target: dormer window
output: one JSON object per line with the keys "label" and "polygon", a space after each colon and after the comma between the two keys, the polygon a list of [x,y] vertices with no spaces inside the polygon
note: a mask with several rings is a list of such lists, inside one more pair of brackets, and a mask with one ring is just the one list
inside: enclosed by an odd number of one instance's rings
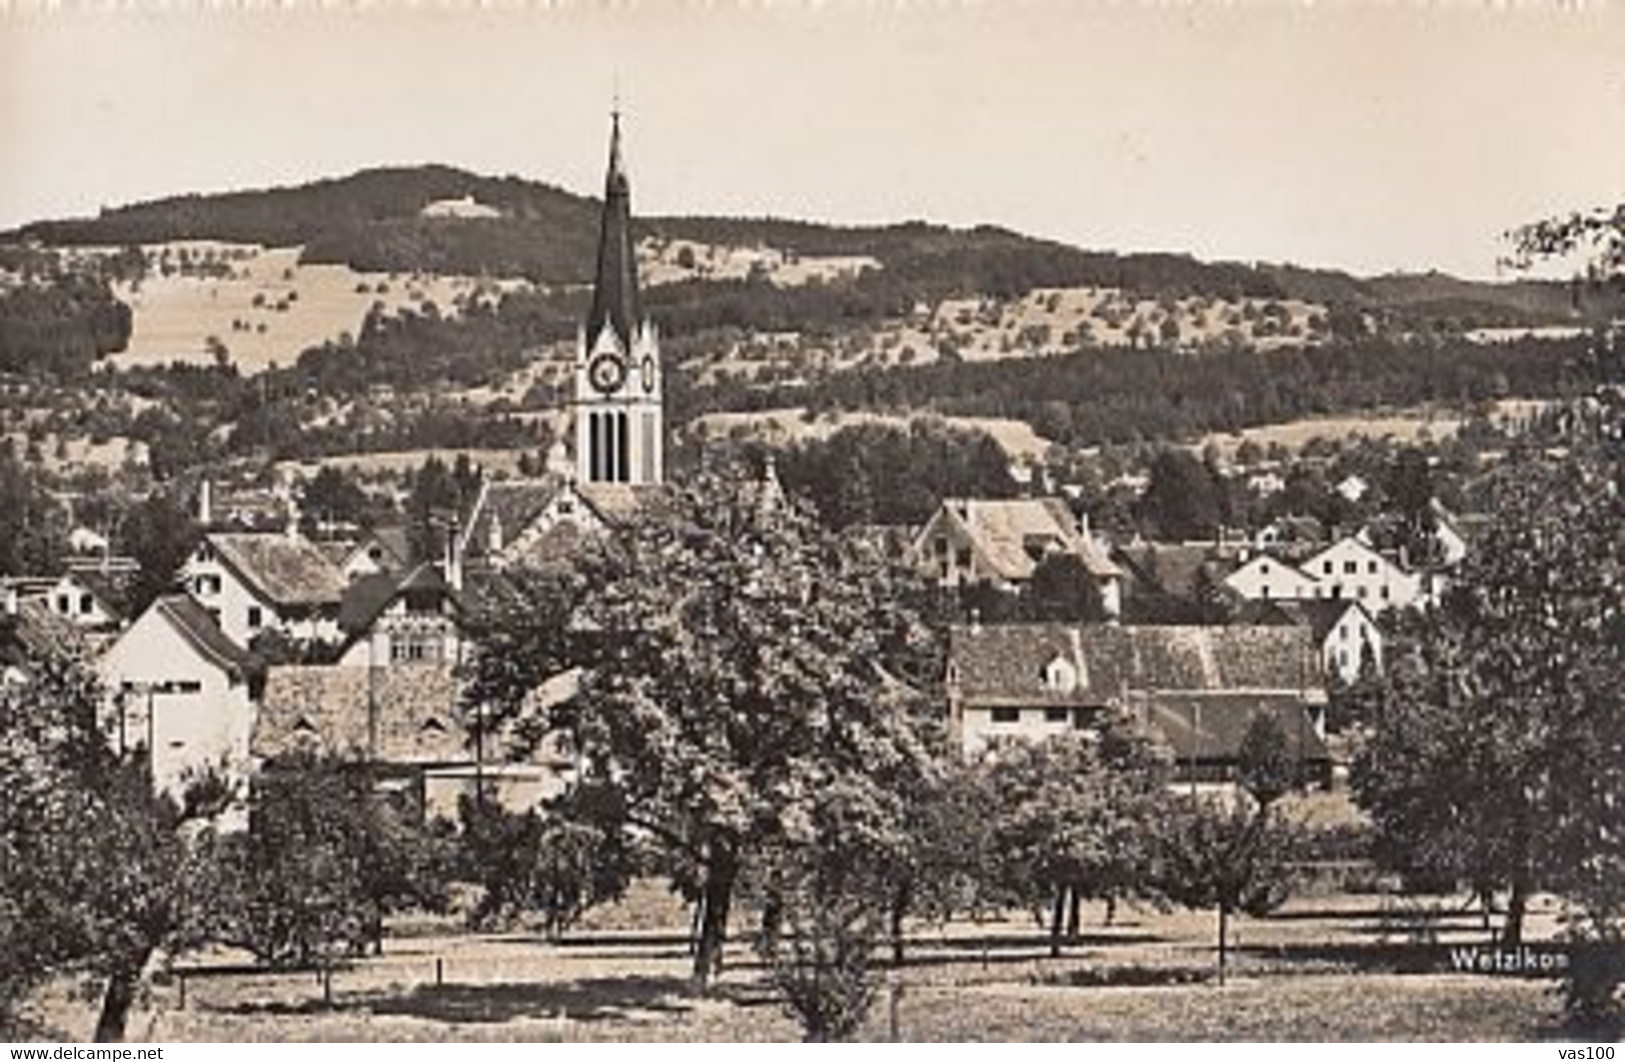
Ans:
{"label": "dormer window", "polygon": [[1041,677],[1045,687],[1052,692],[1071,693],[1077,688],[1078,682],[1077,670],[1071,662],[1058,655],[1045,665]]}

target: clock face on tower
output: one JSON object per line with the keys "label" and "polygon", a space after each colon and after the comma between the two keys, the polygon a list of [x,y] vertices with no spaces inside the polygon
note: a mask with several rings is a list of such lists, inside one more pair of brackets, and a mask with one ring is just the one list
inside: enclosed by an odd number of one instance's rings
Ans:
{"label": "clock face on tower", "polygon": [[603,353],[594,357],[588,366],[588,379],[592,386],[600,392],[607,394],[619,390],[627,377],[627,367],[621,359],[611,354]]}

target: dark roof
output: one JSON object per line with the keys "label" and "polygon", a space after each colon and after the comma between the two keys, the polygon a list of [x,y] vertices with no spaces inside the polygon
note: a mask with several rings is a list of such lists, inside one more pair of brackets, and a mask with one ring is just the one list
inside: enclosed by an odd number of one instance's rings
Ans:
{"label": "dark roof", "polygon": [[259,669],[258,660],[230,640],[221,630],[211,615],[189,595],[178,594],[159,598],[151,607],[172,624],[202,655],[238,679],[247,679]]}
{"label": "dark roof", "polygon": [[367,629],[380,612],[384,610],[394,595],[399,578],[396,574],[386,571],[363,576],[352,581],[341,602],[338,617],[339,628],[347,634],[353,634]]}
{"label": "dark roof", "polygon": [[631,226],[630,188],[621,157],[619,117],[618,112],[613,119],[592,304],[585,328],[588,346],[596,342],[606,323],[612,327],[624,350],[631,351],[632,338],[642,321],[636,266],[636,248]]}
{"label": "dark roof", "polygon": [[1233,761],[1238,758],[1244,737],[1256,716],[1273,715],[1287,739],[1289,751],[1299,760],[1324,761],[1330,758],[1327,749],[1302,701],[1289,695],[1227,694],[1204,693],[1186,695],[1170,694],[1153,697],[1147,712],[1149,722],[1162,734],[1177,760]]}
{"label": "dark roof", "polygon": [[281,533],[237,533],[215,532],[207,535],[207,541],[230,568],[273,605],[300,607],[339,605],[348,583],[339,568],[313,543]]}
{"label": "dark roof", "polygon": [[1320,598],[1276,601],[1277,608],[1291,621],[1309,627],[1317,643],[1323,643],[1337,625],[1350,610],[1357,610],[1364,613],[1365,609],[1357,600]]}
{"label": "dark roof", "polygon": [[[1003,624],[953,628],[950,635],[950,661],[958,692],[966,702],[980,704],[1100,704],[1120,700],[1129,692],[1303,691],[1317,681],[1316,656],[1306,630],[1297,626],[1145,626],[1033,624]],[[1077,677],[1074,687],[1056,689],[1046,680],[1045,669],[1057,659],[1069,666]]]}
{"label": "dark roof", "polygon": [[424,593],[443,594],[461,608],[462,598],[447,581],[439,564],[423,563],[404,573],[381,572],[362,577],[352,582],[340,606],[339,625],[342,631],[352,639],[370,629],[381,613],[403,593]]}

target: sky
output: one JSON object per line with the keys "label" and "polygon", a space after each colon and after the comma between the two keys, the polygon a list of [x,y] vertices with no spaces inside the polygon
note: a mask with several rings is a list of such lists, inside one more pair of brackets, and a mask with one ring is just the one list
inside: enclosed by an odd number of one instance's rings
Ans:
{"label": "sky", "polygon": [[1625,4],[1312,3],[905,2],[716,0],[415,0],[167,0],[0,0],[0,228],[158,196],[293,183],[381,164],[432,162],[535,179],[594,195],[601,187],[609,109],[618,92],[638,213],[768,215],[850,223],[921,219],[959,225],[991,223],[1093,249],[1190,253],[1205,259],[1283,261],[1372,273],[1434,269],[1492,278],[1507,229],[1532,219],[1625,200]]}

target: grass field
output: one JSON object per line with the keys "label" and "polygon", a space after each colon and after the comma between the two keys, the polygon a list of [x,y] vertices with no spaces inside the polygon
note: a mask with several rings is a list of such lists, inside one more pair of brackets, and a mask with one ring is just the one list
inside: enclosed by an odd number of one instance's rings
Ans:
{"label": "grass field", "polygon": [[[1339,895],[1294,901],[1269,919],[1235,919],[1231,975],[1222,986],[1215,980],[1212,913],[1127,908],[1107,927],[1094,907],[1082,938],[1055,959],[1031,918],[915,928],[905,965],[881,968],[884,986],[863,1033],[865,1040],[1350,1040],[1493,1041],[1561,1038],[1550,981],[1452,972],[1449,947],[1486,940],[1479,917],[1456,900]],[[242,966],[240,955],[193,960],[182,1003],[180,978],[161,976],[131,1021],[131,1039],[198,1041],[793,1040],[800,1036],[745,942],[730,945],[728,971],[706,996],[689,989],[683,909],[652,883],[618,907],[599,912],[559,943],[525,933],[475,935],[456,932],[450,924],[397,925],[384,956],[355,962],[333,974],[331,1002],[310,972],[265,972]],[[42,1002],[43,1017],[66,1038],[88,1035],[93,1009],[60,986]],[[1536,939],[1555,932],[1554,910],[1538,907],[1530,929]]]}

